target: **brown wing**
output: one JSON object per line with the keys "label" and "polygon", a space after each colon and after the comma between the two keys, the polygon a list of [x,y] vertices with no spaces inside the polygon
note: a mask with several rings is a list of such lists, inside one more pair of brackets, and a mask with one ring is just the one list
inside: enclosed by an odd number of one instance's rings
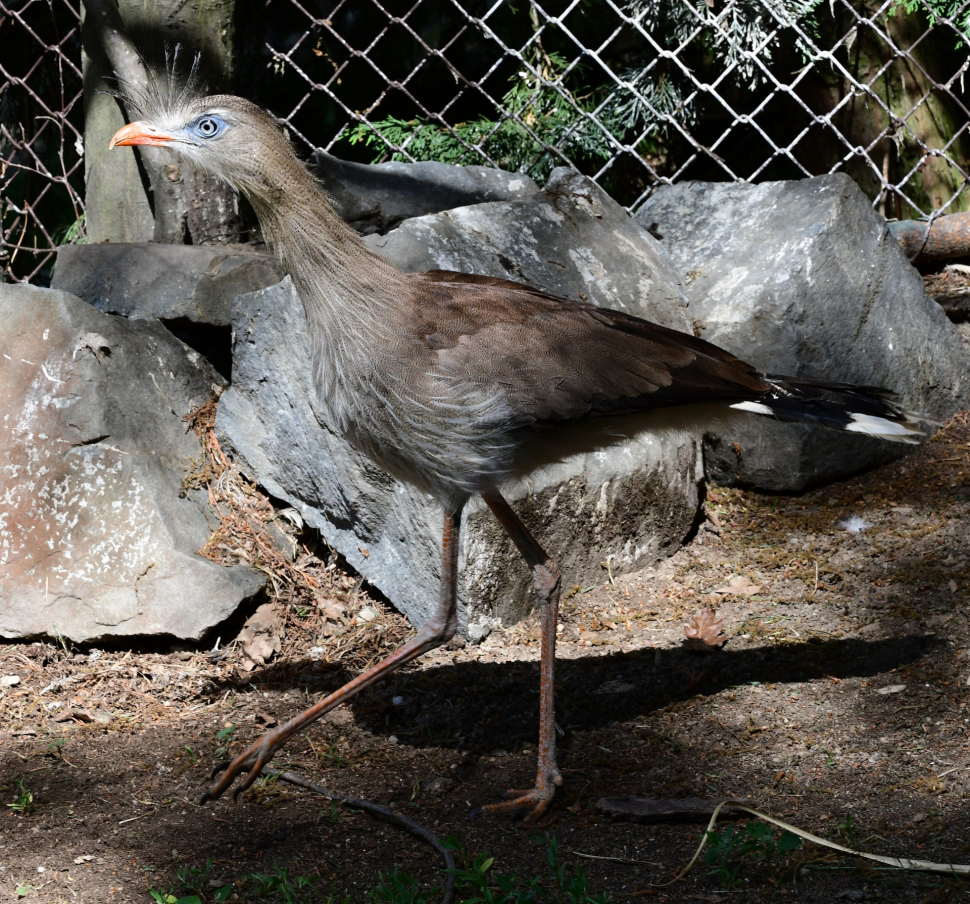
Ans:
{"label": "brown wing", "polygon": [[444,271],[413,275],[426,343],[436,349],[437,364],[445,373],[502,390],[517,417],[532,421],[559,421],[627,413],[657,407],[713,401],[753,399],[770,390],[751,366],[718,347],[697,338],[616,311],[564,300],[510,281]]}

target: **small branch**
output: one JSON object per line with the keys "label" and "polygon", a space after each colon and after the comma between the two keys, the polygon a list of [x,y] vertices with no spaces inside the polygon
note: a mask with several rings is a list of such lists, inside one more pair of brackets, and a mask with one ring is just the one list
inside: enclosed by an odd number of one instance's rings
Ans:
{"label": "small branch", "polygon": [[339,794],[291,773],[267,768],[263,768],[263,774],[294,784],[319,794],[325,798],[339,803],[351,808],[361,810],[398,826],[423,840],[436,850],[443,858],[446,872],[445,891],[442,904],[453,904],[455,896],[455,865],[453,855],[432,832],[408,817],[396,814],[384,806],[368,801]]}
{"label": "small branch", "polygon": [[[145,87],[149,82],[149,74],[143,59],[128,35],[117,4],[116,0],[83,0],[89,21],[116,77],[121,81],[136,87]],[[146,169],[152,174],[166,162],[167,158],[163,159],[158,149],[150,146],[137,146]]]}
{"label": "small branch", "polygon": [[711,817],[706,830],[692,859],[674,878],[666,882],[652,884],[657,888],[668,887],[686,876],[696,862],[708,841],[708,836],[712,833],[718,817],[724,807],[743,811],[759,819],[777,826],[803,839],[839,852],[877,862],[898,869],[934,872],[953,876],[962,875],[970,875],[970,865],[933,862],[866,853],[841,845],[813,834],[749,806],[745,803],[734,800],[727,800],[719,803]]}

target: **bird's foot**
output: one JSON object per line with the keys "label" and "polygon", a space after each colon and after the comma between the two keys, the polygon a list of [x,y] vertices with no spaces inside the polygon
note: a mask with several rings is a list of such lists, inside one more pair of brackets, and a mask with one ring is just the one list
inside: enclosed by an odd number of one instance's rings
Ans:
{"label": "bird's foot", "polygon": [[200,806],[210,800],[216,800],[229,788],[240,774],[246,773],[242,783],[234,790],[234,800],[254,783],[273,756],[276,750],[286,739],[278,729],[266,733],[232,760],[218,764],[210,775],[210,779],[222,773],[221,778],[207,790],[200,801]]}
{"label": "bird's foot", "polygon": [[503,793],[504,802],[482,806],[471,813],[473,817],[481,813],[511,812],[513,820],[520,818],[526,824],[534,822],[544,814],[553,800],[557,786],[562,783],[562,777],[555,765],[547,769],[540,768],[535,787],[528,790],[510,790]]}

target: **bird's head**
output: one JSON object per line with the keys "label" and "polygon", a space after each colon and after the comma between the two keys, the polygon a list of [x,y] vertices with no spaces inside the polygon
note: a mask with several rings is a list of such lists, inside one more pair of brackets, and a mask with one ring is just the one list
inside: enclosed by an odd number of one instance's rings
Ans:
{"label": "bird's head", "polygon": [[287,168],[286,164],[295,159],[288,143],[269,114],[257,106],[239,97],[224,95],[188,98],[183,95],[168,103],[134,104],[133,108],[141,118],[120,129],[112,138],[109,147],[145,145],[168,148],[194,165],[223,179],[252,198],[279,190],[279,181],[271,178]]}

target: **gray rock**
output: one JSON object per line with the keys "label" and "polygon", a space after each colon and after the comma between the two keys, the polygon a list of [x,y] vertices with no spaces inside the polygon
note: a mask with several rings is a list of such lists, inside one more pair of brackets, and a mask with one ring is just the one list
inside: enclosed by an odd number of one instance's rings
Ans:
{"label": "gray rock", "polygon": [[[430,498],[379,470],[315,418],[304,310],[288,278],[279,286],[237,298],[234,308],[234,384],[220,399],[216,425],[218,440],[248,475],[298,510],[306,523],[320,530],[329,543],[416,624],[422,624],[437,604],[442,512]],[[628,434],[608,450],[591,451],[597,439],[578,430],[570,447],[553,448],[527,479],[505,489],[510,500],[563,571],[563,585],[601,583],[607,576],[601,563],[610,558],[614,575],[640,568],[677,549],[692,525],[698,509],[699,445],[693,437],[674,428],[654,433],[648,418],[622,425]],[[529,575],[511,544],[479,499],[466,508],[460,559],[460,626],[466,637],[479,641],[499,620],[506,625],[522,617],[534,605]]]}
{"label": "gray rock", "polygon": [[216,376],[201,359],[157,322],[136,322],[106,315],[67,293],[26,286],[0,286],[0,334],[6,339],[0,363],[0,427],[0,637],[60,636],[76,641],[97,641],[125,636],[158,634],[196,640],[256,593],[266,580],[242,567],[225,568],[195,555],[210,535],[207,504],[201,491],[180,499],[182,480],[202,453],[198,440],[181,418],[208,398]]}
{"label": "gray rock", "polygon": [[325,152],[317,152],[312,159],[314,171],[332,199],[337,213],[362,234],[385,233],[407,219],[471,204],[522,199],[539,191],[538,187],[530,177],[489,167],[452,165],[433,162],[409,163],[393,162],[370,165],[341,160]]}
{"label": "gray rock", "polygon": [[230,326],[232,302],[236,296],[275,284],[286,274],[279,261],[270,253],[254,251],[246,246],[196,246],[144,243],[106,243],[62,246],[59,250],[51,287],[73,294],[105,313],[118,314],[133,319],[155,319],[226,327]]}
{"label": "gray rock", "polygon": [[[942,310],[926,296],[921,278],[854,181],[843,174],[796,181],[758,184],[684,183],[660,188],[637,213],[637,221],[656,235],[684,276],[691,314],[704,337],[750,362],[761,371],[888,387],[897,392],[904,406],[942,420],[967,403],[970,380],[970,355]],[[901,455],[911,447],[752,417],[731,419],[710,432],[705,444],[705,470],[717,482],[757,487],[774,492],[795,492],[855,474]]]}
{"label": "gray rock", "polygon": [[590,302],[636,315],[685,332],[691,327],[681,278],[658,242],[592,181],[565,167],[554,170],[543,191],[520,201],[476,205],[409,220],[386,236],[367,236],[367,243],[402,269],[415,273],[439,268],[521,281],[563,298]]}

